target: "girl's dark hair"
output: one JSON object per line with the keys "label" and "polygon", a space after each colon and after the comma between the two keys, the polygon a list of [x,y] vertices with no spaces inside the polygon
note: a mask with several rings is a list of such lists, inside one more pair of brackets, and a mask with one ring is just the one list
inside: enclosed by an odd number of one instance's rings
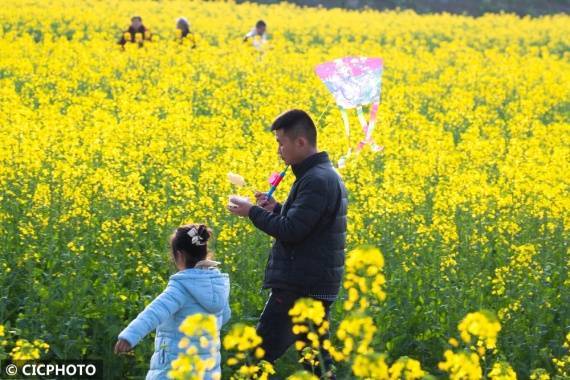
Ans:
{"label": "girl's dark hair", "polygon": [[[175,261],[181,255],[183,255],[186,268],[193,268],[198,262],[207,258],[208,254],[207,242],[212,235],[212,231],[203,224],[189,224],[178,227],[173,233],[170,240],[171,252],[172,256]],[[193,238],[189,233],[193,228],[197,230],[197,238]]]}

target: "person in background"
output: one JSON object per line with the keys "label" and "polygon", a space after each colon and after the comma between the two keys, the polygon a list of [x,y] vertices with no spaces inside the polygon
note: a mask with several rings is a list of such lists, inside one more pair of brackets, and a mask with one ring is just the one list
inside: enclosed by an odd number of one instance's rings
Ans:
{"label": "person in background", "polygon": [[190,24],[188,20],[183,17],[177,18],[176,27],[178,36],[181,44],[186,40],[189,40],[191,43],[191,48],[196,48],[196,44],[195,37],[190,28]]}
{"label": "person in background", "polygon": [[267,25],[263,20],[259,20],[253,29],[245,35],[243,41],[245,42],[252,38],[252,45],[258,49],[259,49],[267,42],[267,38],[266,31]]}
{"label": "person in background", "polygon": [[151,36],[150,31],[143,25],[141,16],[133,16],[131,19],[131,24],[127,30],[123,32],[122,36],[118,43],[120,45],[124,48],[127,42],[136,43],[142,48],[144,40],[151,41]]}

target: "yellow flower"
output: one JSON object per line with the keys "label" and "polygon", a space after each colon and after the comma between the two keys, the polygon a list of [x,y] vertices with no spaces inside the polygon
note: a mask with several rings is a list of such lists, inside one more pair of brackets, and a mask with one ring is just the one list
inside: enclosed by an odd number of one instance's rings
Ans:
{"label": "yellow flower", "polygon": [[386,293],[384,292],[385,278],[381,271],[384,265],[384,260],[382,255],[378,249],[363,247],[352,251],[347,254],[346,267],[346,273],[343,286],[348,291],[348,298],[344,303],[344,309],[348,311],[353,310],[357,305],[356,310],[363,311],[367,309],[371,302],[375,303],[383,301],[386,297]]}
{"label": "yellow flower", "polygon": [[209,341],[206,337],[202,336],[200,338],[199,336],[200,347],[203,348],[207,348],[209,345]]}
{"label": "yellow flower", "polygon": [[297,300],[293,308],[289,310],[289,314],[292,318],[293,323],[298,323],[296,324],[312,322],[316,325],[320,325],[323,323],[325,315],[325,310],[324,306],[322,302],[311,298],[302,298]]}
{"label": "yellow flower", "polygon": [[238,370],[238,374],[245,377],[246,378],[248,378],[258,373],[260,369],[257,365],[242,365]]}
{"label": "yellow flower", "polygon": [[531,371],[530,379],[533,380],[550,380],[551,378],[549,374],[545,369],[539,368],[540,369],[535,369]]}
{"label": "yellow flower", "polygon": [[309,330],[308,326],[296,324],[292,326],[292,332],[296,335],[297,335],[308,332]]}
{"label": "yellow flower", "polygon": [[374,353],[372,354],[360,354],[355,356],[352,366],[352,371],[355,376],[366,379],[389,379],[389,368],[386,362],[385,355]]}
{"label": "yellow flower", "polygon": [[438,364],[439,369],[449,373],[450,380],[478,380],[482,378],[482,371],[481,369],[478,355],[474,353],[464,353],[466,352],[455,353],[450,350],[448,350],[444,353],[445,361]]}
{"label": "yellow flower", "polygon": [[262,347],[257,347],[255,350],[255,357],[258,359],[260,359],[264,357],[265,353],[264,349],[260,348]]}
{"label": "yellow flower", "polygon": [[262,339],[258,336],[254,327],[243,324],[237,324],[232,326],[231,330],[229,331],[223,339],[223,345],[226,350],[236,350],[242,352],[252,350],[259,346],[261,343]]}
{"label": "yellow flower", "polygon": [[183,337],[180,341],[178,345],[179,348],[186,348],[190,345],[190,341],[187,337]]}
{"label": "yellow flower", "polygon": [[48,344],[40,340],[34,340],[33,342],[23,339],[18,339],[15,344],[15,345],[10,353],[10,355],[13,361],[28,360],[33,360],[40,359],[41,355],[41,351],[47,352],[49,348]]}
{"label": "yellow flower", "polygon": [[493,380],[516,380],[517,376],[513,369],[512,369],[508,363],[502,362],[495,362],[489,374],[489,378]]}
{"label": "yellow flower", "polygon": [[206,334],[215,339],[218,335],[217,324],[216,317],[213,315],[199,314],[193,314],[195,315],[188,316],[182,323],[179,328],[181,332],[188,336],[202,336]]}
{"label": "yellow flower", "polygon": [[[249,222],[231,216],[224,207],[232,188],[227,172],[246,174],[248,189],[267,189],[267,174],[281,167],[274,135],[266,130],[278,112],[295,106],[307,110],[317,123],[319,148],[328,151],[334,164],[363,138],[356,113],[349,111],[350,134],[346,137],[333,96],[313,72],[316,64],[347,54],[381,56],[385,61],[381,103],[372,137],[385,150],[374,153],[367,144],[357,155],[354,150],[339,172],[351,197],[348,210],[346,272],[341,304],[332,311],[340,336],[322,344],[349,369],[358,355],[371,355],[386,344],[374,335],[378,329],[392,328],[409,343],[418,338],[414,329],[406,331],[409,319],[433,313],[420,344],[436,342],[463,305],[480,296],[479,304],[494,306],[502,328],[509,330],[504,354],[517,369],[533,350],[558,352],[561,346],[533,347],[524,328],[532,317],[543,320],[546,337],[560,332],[555,319],[545,317],[565,309],[564,291],[569,288],[567,239],[570,223],[568,188],[568,103],[570,87],[568,40],[570,17],[564,14],[541,17],[489,14],[475,18],[449,14],[419,15],[414,12],[301,8],[282,2],[270,6],[237,2],[136,2],[147,26],[166,38],[139,46],[127,44],[124,51],[109,40],[127,21],[134,8],[130,2],[90,1],[87,13],[82,0],[3,0],[0,17],[0,221],[5,255],[0,255],[0,286],[25,283],[35,290],[34,297],[21,297],[11,323],[25,327],[27,336],[51,336],[55,352],[67,345],[66,336],[83,337],[100,314],[132,315],[135,306],[166,284],[169,258],[162,236],[180,223],[205,221],[216,230],[215,250],[232,276],[232,313],[239,322],[255,314],[263,301],[255,289],[263,274],[251,254],[265,249],[270,241]],[[500,324],[491,318],[467,317],[452,349],[476,354],[489,372],[493,369],[487,352],[496,350]],[[258,365],[259,339],[249,333],[227,339],[236,370],[242,364]],[[239,40],[244,20],[266,18],[272,47],[261,53]],[[99,294],[110,300],[101,308],[78,318],[86,323],[62,323],[54,313],[77,309],[73,293],[92,278],[84,303],[96,306]],[[183,354],[195,355],[203,335],[217,347],[219,326],[198,318],[181,326],[190,338]],[[197,50],[172,38],[173,20],[183,13],[190,14],[197,33]],[[312,310],[294,331],[325,335],[329,327]],[[0,356],[43,355],[43,348],[29,348],[1,338]],[[568,354],[562,353],[552,359],[552,377],[568,378]],[[182,359],[174,372],[185,377],[183,367],[198,376],[206,364]],[[78,353],[105,351],[88,339],[77,339],[73,345]],[[296,178],[288,175],[274,196],[283,202]],[[385,306],[388,277],[394,302]],[[433,363],[435,353],[428,349],[420,360]],[[221,27],[209,28],[216,20],[225,20]],[[378,244],[384,251],[368,248],[364,244]],[[400,370],[402,363],[392,363],[393,371]],[[392,354],[407,347],[389,347]],[[261,364],[255,376],[265,377]],[[151,36],[138,34],[137,42]]]}
{"label": "yellow flower", "polygon": [[397,361],[393,363],[389,370],[390,378],[392,380],[405,379],[410,380],[419,379],[423,378],[427,373],[421,369],[421,365],[419,361],[405,357],[400,357]]}
{"label": "yellow flower", "polygon": [[168,378],[179,380],[189,380],[187,379],[195,380],[202,379],[207,371],[211,369],[215,366],[215,360],[212,359],[208,360],[201,360],[198,355],[186,355],[180,354],[177,359],[173,360],[171,364],[171,369],[168,373]]}
{"label": "yellow flower", "polygon": [[[344,356],[352,355],[352,353],[367,354],[372,352],[371,343],[377,329],[371,317],[364,315],[350,315],[341,321],[336,333],[337,337],[343,342],[343,347],[341,351]],[[357,343],[355,347],[355,342]],[[331,352],[333,356],[335,355]]]}
{"label": "yellow flower", "polygon": [[[469,345],[473,336],[477,337],[477,345],[488,349],[492,349],[496,348],[497,335],[501,329],[501,325],[491,313],[487,312],[477,312],[473,313],[469,313],[461,322],[458,327],[462,340]],[[484,349],[480,354],[484,355]]]}

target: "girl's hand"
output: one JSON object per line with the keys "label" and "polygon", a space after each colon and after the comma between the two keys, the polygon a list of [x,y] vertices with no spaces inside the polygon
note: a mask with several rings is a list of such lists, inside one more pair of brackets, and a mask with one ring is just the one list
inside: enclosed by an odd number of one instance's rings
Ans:
{"label": "girl's hand", "polygon": [[132,350],[132,348],[129,343],[125,340],[123,339],[119,339],[116,344],[114,350],[115,354],[118,354],[127,352],[131,350]]}

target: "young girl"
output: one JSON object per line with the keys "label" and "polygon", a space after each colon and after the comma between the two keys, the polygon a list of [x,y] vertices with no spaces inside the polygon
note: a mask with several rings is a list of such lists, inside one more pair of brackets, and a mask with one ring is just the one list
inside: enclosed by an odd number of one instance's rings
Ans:
{"label": "young girl", "polygon": [[[205,225],[185,225],[176,229],[170,240],[171,254],[178,269],[177,273],[171,276],[165,290],[120,333],[115,348],[116,353],[130,351],[139,341],[156,328],[155,350],[150,362],[150,369],[146,377],[147,380],[167,379],[167,373],[171,368],[170,363],[185,349],[179,349],[178,345],[183,335],[178,329],[186,317],[198,313],[216,315],[218,329],[229,320],[231,314],[229,306],[229,275],[220,272],[216,267],[219,263],[208,259],[207,242],[211,233]],[[218,348],[215,367],[206,373],[205,379],[211,379],[213,375],[221,376],[219,351],[220,343],[218,337],[218,342],[213,342]],[[211,358],[211,349],[202,349],[197,339],[190,342],[196,348],[202,360]]]}

